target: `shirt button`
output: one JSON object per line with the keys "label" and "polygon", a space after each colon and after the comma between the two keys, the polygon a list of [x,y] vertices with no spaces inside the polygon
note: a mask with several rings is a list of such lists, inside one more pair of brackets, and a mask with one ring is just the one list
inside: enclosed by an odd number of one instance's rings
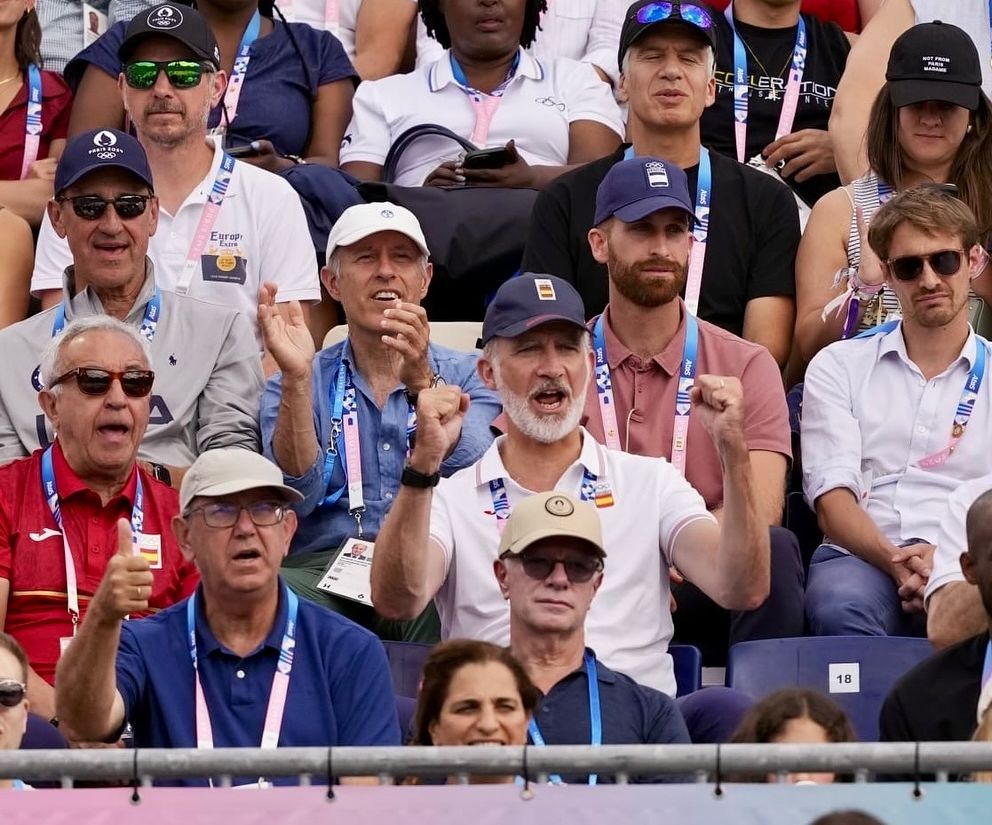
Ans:
{"label": "shirt button", "polygon": [[917,431],[919,434],[923,434],[927,432],[927,428],[922,425],[917,426]]}
{"label": "shirt button", "polygon": [[393,497],[393,493],[389,492],[385,493],[385,498],[388,500],[392,500],[394,496]]}
{"label": "shirt button", "polygon": [[244,671],[239,669],[236,673],[236,677],[239,679],[244,679],[246,675]]}
{"label": "shirt button", "polygon": [[388,443],[384,443],[381,448],[385,451],[389,451],[390,449],[390,444]]}

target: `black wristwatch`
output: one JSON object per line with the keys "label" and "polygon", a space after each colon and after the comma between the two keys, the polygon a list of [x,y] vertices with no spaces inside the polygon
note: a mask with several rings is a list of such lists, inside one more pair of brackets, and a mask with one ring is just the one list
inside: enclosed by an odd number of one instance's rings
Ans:
{"label": "black wristwatch", "polygon": [[432,488],[438,485],[441,476],[439,471],[429,474],[424,474],[414,469],[407,465],[404,468],[401,478],[401,485],[422,489]]}
{"label": "black wristwatch", "polygon": [[158,463],[150,462],[150,465],[153,478],[170,486],[172,485],[172,480],[171,473],[167,466]]}

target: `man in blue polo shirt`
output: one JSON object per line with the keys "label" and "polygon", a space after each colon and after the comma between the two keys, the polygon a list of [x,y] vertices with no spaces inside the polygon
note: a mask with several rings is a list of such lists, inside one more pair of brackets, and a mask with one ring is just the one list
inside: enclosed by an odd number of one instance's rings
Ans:
{"label": "man in blue polo shirt", "polygon": [[[369,594],[368,573],[380,524],[398,491],[416,423],[416,402],[419,391],[442,383],[460,387],[471,402],[457,443],[440,468],[445,477],[475,462],[494,440],[488,426],[501,409],[495,393],[486,388],[476,371],[476,354],[457,351],[432,343],[426,312],[420,304],[431,282],[432,268],[423,231],[415,215],[403,207],[384,202],[352,206],[344,212],[329,234],[322,279],[331,297],[341,302],[348,320],[348,338],[316,353],[302,314],[292,304],[288,317],[274,311],[275,292],[265,287],[259,300],[259,328],[281,372],[269,380],[262,401],[261,418],[264,452],[283,470],[285,482],[305,497],[295,508],[301,523],[282,574],[294,590],[343,614],[385,637],[434,643],[439,637],[439,625],[432,605],[414,622],[387,622],[357,597]],[[351,573],[357,586],[348,590],[342,583]],[[361,556],[365,565],[338,560]],[[361,543],[365,552],[352,552]]]}
{"label": "man in blue polo shirt", "polygon": [[[509,601],[511,650],[544,695],[530,727],[530,740],[537,745],[662,744],[691,742],[686,725],[674,699],[605,666],[585,644],[584,618],[603,579],[605,552],[598,513],[592,505],[555,490],[527,497],[516,503],[503,531],[494,570],[503,596]],[[586,782],[588,777],[565,777],[566,782]]]}
{"label": "man in blue polo shirt", "polygon": [[184,478],[180,493],[180,514],[172,525],[183,553],[197,564],[202,584],[192,597],[146,620],[123,623],[126,615],[146,610],[151,574],[142,555],[132,555],[130,525],[119,521],[119,547],[91,603],[86,620],[58,664],[56,701],[60,719],[72,737],[87,741],[113,740],[130,721],[137,747],[251,747],[399,745],[400,737],[388,666],[382,646],[374,636],[345,619],[297,597],[282,582],[277,572],[295,531],[296,516],[287,504],[301,496],[283,483],[280,471],[262,456],[230,447],[202,453]]}

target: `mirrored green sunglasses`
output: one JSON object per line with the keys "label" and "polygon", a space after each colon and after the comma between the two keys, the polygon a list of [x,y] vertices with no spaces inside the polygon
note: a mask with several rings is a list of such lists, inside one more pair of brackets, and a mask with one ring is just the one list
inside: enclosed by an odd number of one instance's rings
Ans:
{"label": "mirrored green sunglasses", "polygon": [[130,62],[124,66],[124,74],[125,80],[129,87],[141,90],[146,90],[153,87],[158,77],[160,71],[164,71],[167,78],[173,87],[183,89],[193,88],[199,84],[205,67],[201,62],[189,60],[155,61],[143,61]]}

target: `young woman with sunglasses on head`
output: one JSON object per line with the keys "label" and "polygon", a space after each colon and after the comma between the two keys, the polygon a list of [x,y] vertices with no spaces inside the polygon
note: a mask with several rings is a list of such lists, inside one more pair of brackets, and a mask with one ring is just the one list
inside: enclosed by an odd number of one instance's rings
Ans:
{"label": "young woman with sunglasses on head", "polygon": [[[823,197],[813,210],[797,256],[797,318],[795,335],[799,357],[805,363],[828,343],[851,336],[901,314],[901,309],[893,291],[883,285],[882,265],[867,244],[867,230],[872,216],[893,194],[920,184],[952,184],[958,196],[975,211],[982,240],[987,241],[992,230],[992,192],[982,177],[992,165],[992,105],[981,89],[982,77],[978,54],[968,35],[950,24],[932,23],[912,27],[894,43],[888,66],[888,81],[875,100],[866,136],[871,173]],[[992,279],[985,271],[972,282],[975,292],[987,300],[992,298]]]}
{"label": "young woman with sunglasses on head", "polygon": [[[358,78],[339,41],[333,35],[300,23],[286,23],[272,0],[200,0],[194,5],[213,31],[220,49],[220,66],[229,76],[228,86],[223,99],[211,112],[209,126],[225,133],[228,147],[240,147],[238,158],[278,173],[304,161],[337,166],[340,142],[351,115],[351,101]],[[66,66],[66,80],[76,88],[78,104],[70,125],[70,135],[101,127],[123,128],[125,113],[116,81],[122,68],[117,53],[127,26],[120,22]]]}
{"label": "young woman with sunglasses on head", "polygon": [[[14,638],[0,630],[0,750],[15,750],[19,748],[27,727],[29,704],[27,699],[28,661],[24,651]],[[21,790],[26,787],[21,780],[0,778],[0,791],[7,789]]]}
{"label": "young woman with sunglasses on head", "polygon": [[44,214],[46,200],[51,197],[55,165],[64,145],[72,97],[68,87],[57,74],[41,70],[40,42],[42,32],[35,9],[35,0],[12,0],[0,4],[0,205],[4,205],[36,227]]}

